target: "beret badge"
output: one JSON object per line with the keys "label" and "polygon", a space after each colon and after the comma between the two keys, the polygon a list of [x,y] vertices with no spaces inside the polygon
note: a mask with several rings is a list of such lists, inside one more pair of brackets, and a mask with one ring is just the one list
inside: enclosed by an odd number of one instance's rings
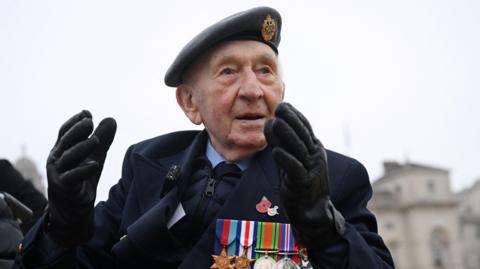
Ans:
{"label": "beret badge", "polygon": [[266,41],[270,41],[273,37],[275,34],[276,29],[276,25],[275,20],[270,16],[272,15],[267,15],[267,16],[264,20],[261,32],[262,34],[263,39]]}

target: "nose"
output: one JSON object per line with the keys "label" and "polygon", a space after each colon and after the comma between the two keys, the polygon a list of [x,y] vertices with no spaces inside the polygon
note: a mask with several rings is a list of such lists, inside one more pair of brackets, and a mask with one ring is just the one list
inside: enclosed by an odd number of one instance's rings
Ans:
{"label": "nose", "polygon": [[263,97],[263,91],[261,85],[261,83],[259,82],[255,72],[252,70],[248,68],[249,69],[246,68],[243,73],[243,75],[241,81],[239,92],[239,96],[246,99],[251,100],[258,99],[262,97]]}

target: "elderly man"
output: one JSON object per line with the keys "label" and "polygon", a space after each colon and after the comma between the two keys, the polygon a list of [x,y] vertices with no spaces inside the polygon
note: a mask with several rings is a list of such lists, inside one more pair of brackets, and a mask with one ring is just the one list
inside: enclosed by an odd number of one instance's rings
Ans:
{"label": "elderly man", "polygon": [[46,214],[25,238],[15,265],[19,268],[175,268],[299,268],[299,261],[306,268],[393,268],[391,256],[377,233],[375,217],[365,208],[372,192],[366,171],[357,161],[325,149],[315,136],[306,118],[291,105],[282,103],[285,89],[278,60],[278,46],[280,42],[281,18],[276,10],[264,6],[233,15],[207,28],[184,47],[166,74],[165,81],[168,86],[176,87],[176,101],[192,123],[205,125],[205,131],[183,131],[157,137],[131,146],[126,154],[121,180],[111,189],[108,200],[93,207],[98,182],[107,151],[114,137],[116,126],[114,119],[104,119],[93,132],[92,116],[87,110],[75,115],[61,127],[57,141],[47,161],[47,172],[49,184],[49,206]]}

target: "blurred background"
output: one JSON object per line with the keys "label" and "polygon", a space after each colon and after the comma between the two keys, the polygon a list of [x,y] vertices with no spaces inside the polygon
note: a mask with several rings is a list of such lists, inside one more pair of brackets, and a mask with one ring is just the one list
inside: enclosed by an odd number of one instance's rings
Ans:
{"label": "blurred background", "polygon": [[365,165],[374,184],[374,197],[369,207],[377,214],[380,232],[393,252],[398,268],[480,268],[480,184],[475,184],[480,177],[480,127],[478,123],[480,92],[480,2],[471,0],[443,1],[374,1],[61,1],[25,1],[3,0],[0,4],[0,158],[11,159],[19,170],[30,171],[26,178],[35,178],[39,188],[45,188],[45,160],[56,139],[59,126],[72,115],[83,109],[91,110],[97,124],[103,117],[112,116],[118,121],[118,132],[109,153],[98,189],[97,201],[107,199],[109,189],[120,177],[123,156],[128,145],[171,131],[202,128],[190,123],[176,104],[174,90],[163,85],[163,76],[178,52],[192,37],[209,25],[233,13],[256,6],[267,5],[279,10],[283,18],[282,42],[279,48],[286,86],[286,99],[302,111],[311,122],[317,135],[328,148],[356,158]]}

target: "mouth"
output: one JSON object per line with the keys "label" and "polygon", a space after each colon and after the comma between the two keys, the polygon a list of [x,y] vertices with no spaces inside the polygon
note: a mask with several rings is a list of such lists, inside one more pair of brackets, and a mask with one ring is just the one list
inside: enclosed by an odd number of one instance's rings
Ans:
{"label": "mouth", "polygon": [[242,114],[236,117],[237,120],[246,121],[254,121],[263,119],[266,117],[262,114],[258,113],[245,113],[247,114]]}

